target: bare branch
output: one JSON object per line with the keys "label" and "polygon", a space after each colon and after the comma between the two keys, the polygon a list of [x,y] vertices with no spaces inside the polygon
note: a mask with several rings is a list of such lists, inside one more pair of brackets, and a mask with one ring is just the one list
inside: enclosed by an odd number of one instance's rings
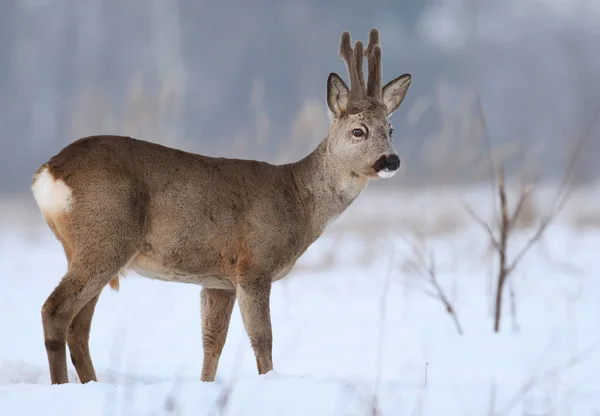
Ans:
{"label": "bare branch", "polygon": [[497,182],[496,175],[496,170],[494,165],[491,142],[489,136],[489,131],[487,125],[487,121],[481,102],[480,93],[477,88],[476,93],[477,117],[480,121],[483,132],[483,140],[485,147],[486,155],[488,159],[489,167],[490,183],[490,187],[492,194],[494,205],[494,211],[497,207],[496,194],[494,189]]}
{"label": "bare branch", "polygon": [[501,216],[501,233],[508,233],[508,227],[509,221],[507,195],[506,191],[504,169],[501,165],[499,169],[498,180],[498,192],[500,200]]}
{"label": "bare branch", "polygon": [[498,192],[500,200],[501,221],[500,222],[500,236],[498,252],[499,269],[498,273],[497,288],[495,304],[494,327],[494,331],[498,332],[500,328],[502,301],[504,286],[506,282],[509,272],[506,267],[507,251],[507,245],[509,233],[509,222],[507,196],[505,186],[504,170],[502,166],[499,168],[498,185]]}
{"label": "bare branch", "polygon": [[445,293],[444,290],[437,279],[435,264],[435,259],[433,253],[429,255],[430,260],[426,261],[426,256],[422,250],[415,244],[402,234],[399,235],[407,242],[407,244],[412,248],[413,254],[417,259],[417,263],[415,265],[415,271],[427,280],[436,292],[432,292],[422,288],[422,292],[440,301],[444,306],[447,312],[451,317],[459,335],[463,335],[464,333],[455,309]]}
{"label": "bare branch", "polygon": [[[489,131],[487,123],[487,119],[481,101],[480,89],[477,85],[478,74],[476,69],[472,71],[471,77],[474,81],[476,98],[476,116],[480,123],[483,133],[483,139],[485,150],[489,165],[489,182],[493,200],[494,213],[497,219],[497,205],[495,189],[496,179],[496,170],[494,164],[492,152],[492,148]],[[469,5],[473,12],[470,16],[467,29],[468,39],[473,45],[476,49],[475,39],[476,40],[479,30],[477,17],[479,12],[480,4],[480,0],[472,0]],[[472,62],[472,68],[477,68],[478,64],[477,60]]]}
{"label": "bare branch", "polygon": [[426,288],[418,287],[407,282],[402,282],[403,286],[407,288],[417,290],[423,294],[433,299],[438,299],[438,295],[433,291]]}
{"label": "bare branch", "polygon": [[567,199],[567,193],[568,185],[570,182],[578,159],[586,143],[592,135],[593,128],[600,117],[600,104],[599,104],[593,114],[581,135],[575,143],[574,150],[569,160],[565,175],[561,184],[552,210],[550,215],[553,215],[562,209]]}
{"label": "bare branch", "polygon": [[510,265],[507,267],[506,272],[507,276],[514,271],[514,270],[519,263],[531,248],[538,242],[549,225],[553,219],[553,216],[549,215],[541,223],[537,230],[534,234],[521,249],[513,259]]}
{"label": "bare branch", "polygon": [[[485,229],[489,236],[491,242],[499,257],[498,285],[496,294],[495,331],[499,331],[503,289],[507,279],[530,249],[539,241],[549,225],[566,203],[569,192],[569,188],[576,165],[585,145],[592,135],[593,128],[600,117],[600,103],[595,110],[589,122],[575,143],[574,147],[566,168],[565,174],[559,186],[557,194],[549,213],[545,216],[532,236],[523,246],[509,264],[507,260],[507,245],[509,233],[521,214],[529,195],[530,189],[525,188],[511,216],[508,215],[506,192],[502,168],[499,169],[499,178],[494,177],[495,168],[486,120],[478,88],[476,88],[477,117],[483,130],[483,139],[489,162],[491,184],[493,196],[495,219],[499,218],[496,210],[500,207],[500,223],[499,227],[500,235],[496,238],[489,224],[476,215],[470,207],[463,203],[466,210],[477,223]],[[477,13],[480,6],[481,0],[472,0],[468,5],[473,11],[468,29],[469,41],[474,42],[478,33]],[[477,73],[474,71],[472,79],[477,79]],[[494,186],[498,186],[498,194],[494,190]],[[497,200],[498,195],[500,197],[499,206]],[[511,286],[511,298],[513,295]]]}
{"label": "bare branch", "polygon": [[428,269],[428,273],[431,284],[433,285],[437,292],[439,299],[444,305],[446,307],[446,311],[450,314],[453,320],[459,335],[463,335],[463,330],[458,318],[455,310],[448,298],[447,298],[443,289],[438,282],[435,270],[435,262],[433,254],[431,254],[430,261],[430,265]]}
{"label": "bare branch", "polygon": [[532,190],[532,186],[526,186],[522,191],[520,198],[514,211],[512,215],[509,220],[509,229],[513,227],[518,219],[521,212]]}
{"label": "bare branch", "polygon": [[467,203],[461,200],[462,205],[469,214],[479,225],[485,229],[494,248],[499,249],[500,246],[498,241],[494,235],[492,230],[488,223],[487,223],[477,215]]}
{"label": "bare branch", "polygon": [[567,191],[575,166],[575,164],[586,142],[591,135],[594,126],[600,116],[600,104],[596,109],[586,128],[583,133],[576,142],[575,149],[570,159],[565,176],[559,187],[558,193],[551,210],[542,221],[536,231],[533,235],[522,248],[512,261],[511,265],[507,269],[508,273],[512,272],[522,259],[532,247],[540,239],[547,228],[554,218],[560,211],[566,202],[568,196]]}

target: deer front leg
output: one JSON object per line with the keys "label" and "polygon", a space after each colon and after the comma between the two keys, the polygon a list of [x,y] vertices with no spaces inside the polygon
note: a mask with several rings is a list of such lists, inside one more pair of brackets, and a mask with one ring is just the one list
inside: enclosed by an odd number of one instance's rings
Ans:
{"label": "deer front leg", "polygon": [[270,301],[271,281],[262,279],[250,280],[245,280],[238,284],[236,293],[244,325],[256,357],[257,366],[259,374],[265,374],[273,369],[272,352],[272,332],[269,301]]}
{"label": "deer front leg", "polygon": [[232,311],[235,301],[236,296],[234,291],[204,288],[201,292],[201,312],[203,339],[204,358],[201,376],[201,381],[214,381],[216,374],[220,356],[225,343]]}

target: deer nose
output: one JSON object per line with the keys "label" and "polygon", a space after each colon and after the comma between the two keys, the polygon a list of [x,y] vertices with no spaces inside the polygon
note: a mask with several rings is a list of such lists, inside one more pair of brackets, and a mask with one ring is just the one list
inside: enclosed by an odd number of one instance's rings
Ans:
{"label": "deer nose", "polygon": [[385,160],[385,168],[389,170],[394,171],[398,169],[400,164],[400,160],[398,156],[395,154],[391,154],[393,155],[388,155]]}

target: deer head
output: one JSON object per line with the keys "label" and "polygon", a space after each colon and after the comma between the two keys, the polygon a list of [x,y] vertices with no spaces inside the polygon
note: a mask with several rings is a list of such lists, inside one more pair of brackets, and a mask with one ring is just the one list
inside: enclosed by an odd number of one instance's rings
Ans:
{"label": "deer head", "polygon": [[[370,178],[388,178],[393,176],[399,167],[400,161],[392,145],[392,127],[388,119],[401,105],[411,81],[411,74],[404,74],[394,79],[382,87],[382,59],[378,29],[372,28],[369,34],[369,42],[365,51],[361,41],[357,41],[353,48],[351,44],[351,37],[348,31],[343,32],[339,52],[340,57],[345,61],[350,81],[350,89],[336,73],[331,73],[328,78],[327,87],[327,102],[333,118],[328,139],[329,146],[339,163],[352,174]],[[363,72],[363,54],[368,60],[368,81],[366,87]]]}

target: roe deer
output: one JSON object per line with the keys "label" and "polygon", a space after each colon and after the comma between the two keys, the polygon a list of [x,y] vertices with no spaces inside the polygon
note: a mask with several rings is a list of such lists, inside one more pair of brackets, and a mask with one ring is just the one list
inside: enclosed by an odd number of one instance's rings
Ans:
{"label": "roe deer", "polygon": [[[259,375],[272,371],[272,333],[269,302],[272,282],[284,277],[303,253],[366,187],[369,179],[392,177],[401,163],[391,143],[392,128],[387,118],[401,105],[410,84],[411,74],[401,75],[382,87],[381,52],[378,29],[370,30],[367,49],[358,40],[352,48],[350,33],[343,31],[339,52],[347,67],[351,88],[334,72],[327,79],[327,103],[332,117],[328,134],[313,152],[295,163],[276,165],[258,161],[207,157],[123,136],[91,136],[74,141],[38,169],[33,178],[33,195],[49,227],[63,246],[68,264],[68,271],[43,305],[41,314],[52,384],[67,383],[66,344],[69,348],[72,362],[82,383],[97,380],[88,345],[92,316],[101,291],[108,284],[116,290],[120,273],[129,270],[153,279],[201,285],[201,314],[203,353],[202,381],[214,381],[221,352],[226,340],[233,305],[237,298],[245,328],[255,355]],[[363,74],[363,54],[368,60],[368,80],[366,86]]]}

